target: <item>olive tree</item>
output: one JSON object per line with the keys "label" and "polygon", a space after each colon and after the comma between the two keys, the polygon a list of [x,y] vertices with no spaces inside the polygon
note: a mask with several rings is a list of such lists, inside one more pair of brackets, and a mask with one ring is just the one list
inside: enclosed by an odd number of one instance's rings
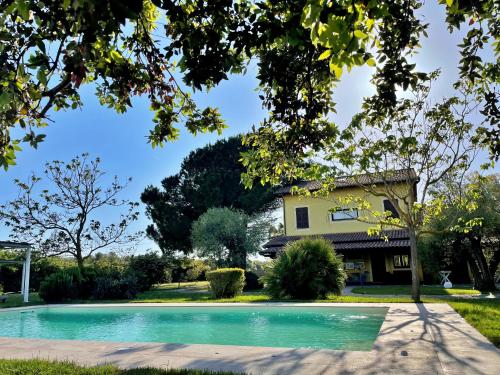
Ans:
{"label": "olive tree", "polygon": [[228,208],[211,208],[202,215],[192,224],[191,237],[192,244],[198,256],[208,259],[220,267],[235,267],[246,269],[248,255],[255,254],[259,249],[261,244],[267,239],[269,231],[269,221],[261,218],[253,218],[241,211]]}

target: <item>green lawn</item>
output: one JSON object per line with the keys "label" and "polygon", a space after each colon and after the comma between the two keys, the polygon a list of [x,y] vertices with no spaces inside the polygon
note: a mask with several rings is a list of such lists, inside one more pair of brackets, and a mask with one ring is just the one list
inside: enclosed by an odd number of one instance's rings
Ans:
{"label": "green lawn", "polygon": [[122,370],[112,366],[83,367],[67,362],[56,362],[40,360],[6,360],[0,359],[0,374],[11,375],[104,375],[217,375],[234,375],[234,373],[226,372],[214,372],[198,370],[176,369],[166,369],[145,368]]}
{"label": "green lawn", "polygon": [[[353,293],[361,294],[384,295],[411,295],[411,287],[407,285],[384,285],[382,286],[374,286],[356,287],[352,289]],[[477,295],[482,293],[469,287],[461,287],[459,286],[448,289],[444,288],[441,286],[421,286],[421,295]]]}
{"label": "green lawn", "polygon": [[448,302],[450,306],[456,310],[464,319],[492,342],[496,347],[500,348],[500,299],[465,300],[456,300]]}
{"label": "green lawn", "polygon": [[29,301],[31,301],[27,304],[23,304],[23,296],[20,294],[8,294],[8,298],[7,302],[3,303],[0,302],[0,309],[3,308],[26,306],[35,305],[44,303],[40,298],[37,293],[30,293]]}
{"label": "green lawn", "polygon": [[208,285],[209,285],[208,281],[196,281],[194,282],[169,283],[158,285],[157,288],[164,289],[173,290],[180,289],[184,289],[196,291],[197,290],[204,291],[208,291]]}

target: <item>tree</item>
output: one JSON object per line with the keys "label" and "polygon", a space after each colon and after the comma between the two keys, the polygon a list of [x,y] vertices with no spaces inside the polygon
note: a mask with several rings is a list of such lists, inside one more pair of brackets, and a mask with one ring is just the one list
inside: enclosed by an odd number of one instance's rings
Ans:
{"label": "tree", "polygon": [[207,212],[200,216],[198,220],[193,223],[191,234],[191,239],[193,247],[196,251],[198,256],[208,259],[215,263],[218,267],[234,267],[246,269],[248,255],[255,254],[260,249],[260,245],[268,238],[269,221],[261,219],[253,219],[243,212],[227,208],[211,208]]}
{"label": "tree", "polygon": [[[51,110],[76,108],[82,105],[79,91],[82,84],[93,83],[101,104],[122,112],[132,106],[132,96],[147,95],[155,114],[154,127],[149,138],[153,146],[177,138],[179,133],[175,123],[184,120],[188,131],[219,131],[225,126],[214,108],[199,110],[173,77],[177,65],[188,88],[200,89],[212,87],[232,74],[244,72],[250,59],[258,60],[258,77],[263,105],[271,113],[259,130],[260,137],[250,142],[260,146],[262,157],[266,157],[266,151],[283,154],[276,164],[309,147],[314,148],[337,134],[338,128],[328,121],[328,113],[335,109],[331,93],[344,70],[365,65],[377,67],[372,77],[378,92],[375,107],[382,113],[393,110],[397,90],[414,86],[427,76],[408,59],[419,48],[421,39],[427,35],[427,25],[418,14],[422,0],[355,1],[307,0],[293,1],[245,0],[241,1],[167,0],[102,1],[98,0],[69,1],[5,0],[0,5],[0,36],[2,43],[0,54],[0,166],[12,165],[21,140],[35,146],[44,136],[35,132],[38,127],[45,126]],[[498,157],[499,153],[498,65],[500,27],[497,22],[499,7],[497,0],[477,1],[437,0],[446,6],[447,24],[452,32],[461,27],[469,30],[459,50],[462,56],[459,67],[462,81],[468,81],[484,99],[483,112],[489,123],[479,129],[479,139],[491,147],[492,155]],[[12,128],[25,130],[25,137],[11,140]],[[493,58],[489,62],[481,52],[491,48]]]}
{"label": "tree", "polygon": [[[442,184],[441,189],[445,191],[451,204],[457,200],[456,194],[472,189],[478,191],[477,205],[473,211],[468,211],[459,206],[449,204],[440,216],[434,218],[428,225],[432,235],[431,240],[435,243],[434,250],[441,252],[449,249],[452,253],[463,255],[468,264],[472,274],[475,288],[482,291],[491,291],[496,290],[495,281],[495,274],[500,263],[500,212],[499,208],[500,194],[500,178],[499,174],[483,177],[475,173],[464,181],[460,180],[456,181],[452,180]],[[466,222],[478,218],[482,219],[471,227],[464,230],[459,226],[455,227],[453,231],[443,231],[444,228],[452,227],[457,217]]]}
{"label": "tree", "polygon": [[[26,182],[16,181],[20,191],[18,198],[0,207],[0,217],[11,230],[11,237],[25,240],[38,245],[39,250],[47,255],[52,256],[67,254],[75,258],[80,269],[82,269],[84,261],[96,252],[114,246],[122,246],[131,244],[141,236],[141,232],[128,234],[128,226],[139,217],[138,203],[118,199],[118,195],[126,186],[115,176],[108,187],[103,187],[103,178],[105,174],[100,168],[100,159],[89,160],[88,154],[82,154],[69,162],[55,161],[46,164],[45,179],[51,186],[39,187],[43,179],[34,175]],[[115,210],[120,207],[127,207],[126,213],[121,214],[115,223],[106,224],[99,219],[99,211],[109,207]]]}
{"label": "tree", "polygon": [[[44,139],[44,134],[36,134],[37,129],[48,125],[50,110],[75,109],[83,105],[80,95],[81,84],[92,83],[96,89],[96,95],[102,105],[122,113],[132,106],[131,98],[135,96],[148,96],[154,115],[154,128],[150,131],[149,140],[153,146],[161,145],[164,141],[175,139],[180,135],[175,123],[184,120],[187,129],[194,133],[198,131],[221,131],[224,126],[215,108],[198,109],[188,93],[183,91],[173,75],[174,63],[166,56],[155,32],[160,25],[161,10],[149,0],[126,1],[122,0],[104,1],[99,0],[69,1],[6,0],[0,3],[0,37],[2,41],[0,52],[0,166],[6,167],[15,164],[15,152],[20,150],[19,142],[27,142],[34,147]],[[12,128],[23,129],[25,136],[19,139],[11,139]]]}
{"label": "tree", "polygon": [[[358,220],[374,225],[368,232],[374,235],[387,228],[405,228],[409,234],[411,259],[410,266],[412,273],[412,298],[418,302],[420,298],[417,240],[428,231],[426,227],[429,220],[442,214],[443,210],[452,205],[460,207],[465,211],[473,211],[477,206],[473,189],[452,202],[447,199],[447,194],[435,188],[446,178],[462,178],[469,169],[477,149],[468,136],[473,128],[470,117],[477,107],[477,102],[466,91],[462,97],[454,97],[433,103],[430,99],[431,83],[417,85],[411,98],[399,99],[391,116],[376,116],[368,110],[358,115],[343,132],[341,140],[332,144],[327,144],[318,152],[309,154],[314,159],[305,170],[304,175],[311,175],[323,181],[323,188],[313,194],[325,194],[335,189],[335,181],[338,176],[350,176],[348,180],[368,194],[386,198],[392,206],[382,213],[373,207],[365,196],[346,196],[334,202],[339,206],[353,206],[361,212]],[[466,222],[457,217],[445,230],[451,230],[458,225],[468,229],[478,222],[472,218]],[[296,189],[298,194],[312,194],[306,190]],[[367,98],[365,102],[370,103],[374,98]],[[437,71],[430,76],[436,77]]]}
{"label": "tree", "polygon": [[249,215],[262,213],[275,207],[276,201],[272,189],[268,186],[257,185],[251,189],[246,189],[241,182],[241,174],[244,170],[243,166],[239,163],[240,153],[243,149],[240,136],[222,140],[191,152],[181,165],[180,171],[175,175],[165,178],[162,182],[162,189],[148,185],[141,196],[142,202],[146,204],[146,213],[153,222],[147,229],[147,233],[158,245],[165,254],[180,251],[187,253],[192,251],[191,243],[185,239],[190,235],[192,223],[211,207],[228,207],[240,210]]}
{"label": "tree", "polygon": [[[430,100],[431,83],[418,85],[411,99],[398,100],[393,115],[386,117],[375,116],[368,111],[357,116],[343,134],[343,141],[336,144],[327,159],[338,160],[341,167],[351,174],[369,174],[370,178],[352,177],[365,192],[387,198],[393,208],[382,213],[372,209],[364,198],[354,198],[358,207],[369,213],[358,220],[374,224],[372,232],[380,233],[382,229],[389,227],[400,227],[408,230],[410,243],[410,266],[412,273],[412,298],[418,302],[420,298],[417,240],[428,232],[426,226],[432,218],[440,216],[445,209],[451,206],[459,207],[465,212],[472,212],[477,206],[475,190],[467,190],[450,202],[448,193],[436,188],[447,179],[462,179],[470,168],[477,151],[476,145],[470,140],[469,135],[474,127],[471,117],[478,105],[474,97],[464,90],[461,97],[453,97],[434,102]],[[477,218],[469,218],[466,222],[462,216],[456,216],[443,231],[449,231],[458,227],[469,228],[477,223]],[[405,183],[405,188],[397,187],[401,182]],[[430,77],[435,78],[439,72],[434,72]]]}

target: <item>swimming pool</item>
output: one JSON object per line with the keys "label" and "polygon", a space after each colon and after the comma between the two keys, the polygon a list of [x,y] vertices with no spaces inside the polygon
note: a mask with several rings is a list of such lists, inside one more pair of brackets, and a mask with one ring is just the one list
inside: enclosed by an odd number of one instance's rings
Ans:
{"label": "swimming pool", "polygon": [[0,312],[0,336],[27,338],[88,340],[127,342],[158,342],[188,344],[215,344],[317,349],[370,350],[383,322],[388,309],[384,307],[351,307],[277,306],[203,306],[175,307],[111,306],[45,307],[20,311]]}

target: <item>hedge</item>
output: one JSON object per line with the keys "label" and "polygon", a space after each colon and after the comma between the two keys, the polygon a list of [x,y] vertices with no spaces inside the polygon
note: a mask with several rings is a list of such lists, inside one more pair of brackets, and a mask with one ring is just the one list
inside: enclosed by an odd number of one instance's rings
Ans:
{"label": "hedge", "polygon": [[243,269],[237,268],[222,268],[215,270],[206,272],[206,277],[210,285],[210,289],[214,294],[216,298],[231,298],[241,293],[245,284],[245,273]]}

